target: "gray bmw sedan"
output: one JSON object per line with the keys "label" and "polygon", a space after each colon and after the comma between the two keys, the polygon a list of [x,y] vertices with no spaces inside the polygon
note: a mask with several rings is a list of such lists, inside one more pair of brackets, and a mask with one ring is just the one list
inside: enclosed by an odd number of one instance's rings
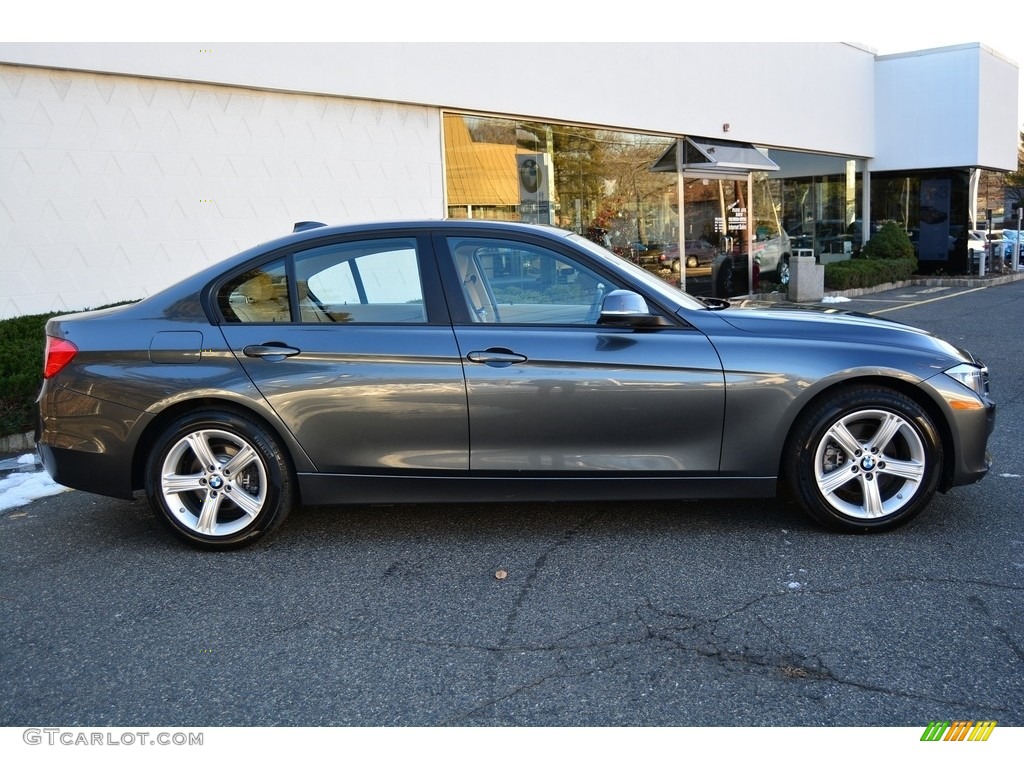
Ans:
{"label": "gray bmw sedan", "polygon": [[549,227],[498,222],[437,220],[330,227],[308,223],[293,234],[245,251],[134,304],[49,320],[44,383],[39,397],[38,450],[51,477],[66,486],[125,499],[142,490],[167,530],[191,545],[218,550],[246,545],[278,527],[296,505],[426,501],[749,498],[788,493],[818,522],[838,532],[877,532],[899,527],[924,509],[935,492],[978,481],[990,468],[985,445],[995,423],[986,367],[969,353],[912,326],[838,311],[791,307],[749,307],[691,297],[579,235]]}

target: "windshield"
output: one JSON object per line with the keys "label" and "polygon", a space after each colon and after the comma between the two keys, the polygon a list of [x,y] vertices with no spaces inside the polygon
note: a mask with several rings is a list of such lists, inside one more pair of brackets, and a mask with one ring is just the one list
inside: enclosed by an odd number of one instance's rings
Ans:
{"label": "windshield", "polygon": [[666,300],[687,309],[708,309],[703,302],[673,286],[646,270],[625,260],[590,240],[574,233],[569,233],[569,238],[577,245],[606,261],[612,262],[618,269],[628,273],[635,280],[654,293],[658,294]]}

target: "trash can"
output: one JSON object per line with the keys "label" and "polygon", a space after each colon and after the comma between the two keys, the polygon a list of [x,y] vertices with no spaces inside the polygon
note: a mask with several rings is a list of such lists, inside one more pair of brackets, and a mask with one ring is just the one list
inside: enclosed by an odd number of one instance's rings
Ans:
{"label": "trash can", "polygon": [[788,286],[788,297],[791,302],[820,302],[824,295],[824,266],[816,263],[814,257],[794,257],[790,263],[790,280]]}

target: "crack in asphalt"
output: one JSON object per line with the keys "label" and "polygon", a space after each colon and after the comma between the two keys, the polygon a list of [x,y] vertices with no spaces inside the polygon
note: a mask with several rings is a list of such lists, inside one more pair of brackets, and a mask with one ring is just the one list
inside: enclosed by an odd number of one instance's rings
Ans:
{"label": "crack in asphalt", "polygon": [[534,583],[545,566],[550,555],[560,549],[570,544],[576,536],[604,514],[602,510],[585,518],[574,526],[566,531],[538,557],[523,583],[508,615],[503,633],[499,642],[499,646],[505,646],[509,638],[513,633],[521,609],[531,593]]}
{"label": "crack in asphalt", "polygon": [[[512,653],[555,653],[554,669],[495,694],[465,710],[440,719],[435,725],[453,725],[470,720],[497,705],[551,682],[581,679],[608,671],[631,661],[640,651],[653,645],[657,651],[681,652],[710,661],[726,669],[733,665],[775,674],[794,683],[814,684],[824,683],[931,704],[939,708],[978,708],[978,701],[945,697],[929,693],[904,690],[841,675],[831,668],[819,654],[808,654],[789,648],[780,634],[758,618],[779,642],[779,652],[758,650],[746,645],[738,649],[728,649],[728,638],[718,636],[719,625],[724,621],[739,616],[768,601],[791,597],[793,593],[780,592],[761,595],[717,616],[703,617],[675,613],[657,608],[649,599],[632,609],[610,619],[591,623],[563,634],[546,643],[507,644],[504,639],[497,644],[450,643],[397,637],[385,638],[390,641],[419,646],[490,652],[502,657]],[[615,626],[615,636],[605,639],[583,642],[575,641],[582,635],[605,630]],[[574,657],[588,651],[602,651],[606,656],[589,660],[584,668]],[[1013,713],[1014,709],[1005,705],[985,704],[984,710],[994,713]],[[1001,632],[1018,653],[1020,648]],[[495,676],[491,675],[491,687],[498,685]]]}
{"label": "crack in asphalt", "polygon": [[[481,688],[494,694],[464,710],[440,718],[435,725],[453,725],[473,719],[503,703],[552,682],[583,679],[629,663],[644,651],[682,653],[712,662],[728,671],[733,666],[775,674],[795,684],[814,685],[824,683],[950,708],[978,708],[980,702],[906,690],[842,675],[830,667],[819,653],[803,653],[791,647],[784,634],[761,612],[751,618],[772,638],[777,650],[756,648],[742,643],[730,649],[747,631],[721,626],[730,619],[747,619],[752,611],[785,600],[840,596],[878,587],[878,582],[855,582],[834,588],[782,590],[756,595],[714,615],[679,613],[657,607],[649,597],[625,611],[571,629],[544,642],[511,642],[526,603],[553,554],[571,542],[602,513],[594,514],[563,533],[539,554],[512,602],[500,639],[490,643],[460,642],[390,635],[370,629],[374,642],[390,642],[425,648],[480,652],[495,656]],[[498,676],[502,664],[512,654],[553,654],[552,669],[500,691]],[[963,579],[909,575],[887,577],[886,585],[912,584],[1023,591],[1024,587],[981,579]],[[968,599],[988,620],[994,631],[1020,661],[1024,661],[1024,650],[1005,628],[998,625],[987,605],[976,595]],[[368,633],[345,631],[332,622],[313,619],[299,625],[316,624],[340,638],[357,641],[368,637]],[[1014,713],[1012,706],[987,704],[983,708],[992,713]],[[395,575],[396,567],[407,563],[393,563],[383,578]]]}
{"label": "crack in asphalt", "polygon": [[[749,649],[734,651],[708,648],[683,642],[664,632],[653,632],[650,637],[638,642],[619,643],[612,641],[604,645],[623,650],[631,646],[637,649],[653,641],[674,652],[683,651],[725,667],[734,664],[778,674],[794,683],[826,683],[851,688],[868,693],[877,693],[913,701],[926,702],[939,708],[968,709],[977,708],[978,702],[900,690],[843,677],[836,674],[817,656],[796,654],[766,654],[753,652]],[[556,669],[547,674],[535,677],[478,703],[469,709],[455,713],[436,722],[436,726],[451,726],[466,722],[496,706],[552,682],[582,679],[606,672],[629,662],[633,656],[629,653],[592,664],[586,669],[572,669],[563,656],[565,651],[595,646],[587,645],[568,649],[552,648],[560,652]],[[997,714],[1014,712],[1012,708],[999,705],[985,705],[985,711]]]}
{"label": "crack in asphalt", "polygon": [[980,596],[971,596],[970,603],[979,609],[983,616],[988,620],[989,624],[994,631],[1013,652],[1020,661],[1024,662],[1024,648],[1018,643],[1013,638],[998,622],[985,602]]}

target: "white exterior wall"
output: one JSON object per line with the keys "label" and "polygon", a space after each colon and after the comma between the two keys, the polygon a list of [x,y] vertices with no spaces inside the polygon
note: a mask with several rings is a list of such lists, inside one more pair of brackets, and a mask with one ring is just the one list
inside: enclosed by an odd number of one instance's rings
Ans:
{"label": "white exterior wall", "polygon": [[440,113],[436,109],[332,97],[279,93],[171,81],[0,65],[0,317],[79,309],[147,296],[209,263],[290,231],[295,221],[312,219],[333,223],[418,217],[441,218],[444,214]]}
{"label": "white exterior wall", "polygon": [[874,171],[881,171],[957,167],[980,167],[998,170],[1015,170],[1017,162],[1018,67],[984,45],[974,44],[878,57],[876,84],[876,151],[870,167]]}
{"label": "white exterior wall", "polygon": [[820,152],[866,157],[874,154],[874,53],[861,46],[836,42],[812,43],[349,43],[0,43],[0,62],[128,74],[279,90],[382,100],[668,134],[716,137]]}

